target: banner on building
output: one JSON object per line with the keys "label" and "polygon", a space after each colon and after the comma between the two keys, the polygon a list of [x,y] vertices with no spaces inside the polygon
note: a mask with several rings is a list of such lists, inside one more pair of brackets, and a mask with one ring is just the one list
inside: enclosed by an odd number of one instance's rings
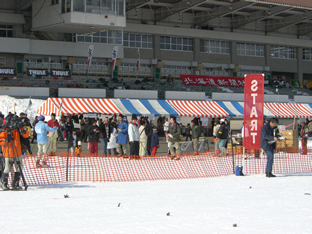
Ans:
{"label": "banner on building", "polygon": [[49,76],[49,70],[45,68],[39,69],[41,68],[27,68],[27,76],[33,76],[31,77],[42,76]]}
{"label": "banner on building", "polygon": [[246,75],[245,79],[244,100],[244,116],[243,139],[243,146],[247,149],[260,149],[261,129],[263,125],[263,111],[264,89],[264,76],[261,74],[252,74],[250,75]]}
{"label": "banner on building", "polygon": [[138,47],[137,56],[137,66],[136,71],[139,71],[140,67],[140,52]]}
{"label": "banner on building", "polygon": [[15,67],[0,67],[0,76],[16,76],[17,74],[17,68]]}
{"label": "banner on building", "polygon": [[53,78],[54,76],[61,77],[71,77],[71,71],[68,69],[50,69],[50,74]]}
{"label": "banner on building", "polygon": [[90,45],[88,49],[88,55],[87,66],[87,70],[89,70],[91,65],[93,55],[94,45]]}
{"label": "banner on building", "polygon": [[112,69],[114,72],[115,68],[116,62],[118,51],[119,46],[115,46],[113,49],[112,54]]}
{"label": "banner on building", "polygon": [[244,78],[240,77],[235,77],[215,76],[195,75],[180,75],[180,77],[183,83],[187,85],[192,85],[211,86],[217,86],[226,87],[224,86],[233,87],[244,87]]}

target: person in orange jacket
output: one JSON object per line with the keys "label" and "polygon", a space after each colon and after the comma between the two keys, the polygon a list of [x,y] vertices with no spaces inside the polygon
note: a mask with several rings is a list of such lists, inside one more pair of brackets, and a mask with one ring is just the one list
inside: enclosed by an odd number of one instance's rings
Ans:
{"label": "person in orange jacket", "polygon": [[[26,129],[22,128],[18,130],[16,129],[9,131],[4,128],[4,129],[0,134],[0,143],[2,147],[3,155],[5,158],[5,168],[2,174],[1,182],[1,186],[3,190],[9,190],[8,183],[8,179],[9,173],[11,170],[13,163],[15,164],[15,169],[14,180],[12,185],[12,189],[18,190],[22,189],[19,185],[20,178],[22,171],[20,171],[20,167],[22,169],[22,154],[21,149],[20,134],[23,138],[27,138],[29,137],[29,133]],[[8,142],[9,133],[11,133],[10,135],[11,140],[12,141]],[[18,164],[20,164],[19,168]]]}

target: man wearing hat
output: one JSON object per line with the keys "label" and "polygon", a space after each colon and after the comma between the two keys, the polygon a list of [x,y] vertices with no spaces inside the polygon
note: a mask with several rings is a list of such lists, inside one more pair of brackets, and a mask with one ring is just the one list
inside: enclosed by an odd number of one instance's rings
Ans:
{"label": "man wearing hat", "polygon": [[[58,136],[57,132],[48,132],[49,141],[50,147],[50,154],[51,156],[55,156],[56,155],[57,147],[57,140]],[[54,128],[55,127],[60,128],[60,126],[58,122],[55,117],[56,117],[55,113],[53,113],[51,114],[51,118],[47,123],[47,124],[50,128]]]}
{"label": "man wearing hat", "polygon": [[130,147],[130,156],[132,156],[135,158],[137,158],[139,154],[139,146],[140,134],[139,129],[137,123],[137,118],[136,114],[133,114],[132,117],[132,119],[129,125],[128,130],[129,139]]}
{"label": "man wearing hat", "polygon": [[[55,132],[57,129],[57,127],[50,128],[45,122],[44,124],[45,117],[42,115],[40,115],[38,119],[40,121],[36,124],[35,128],[36,134],[37,132],[38,153],[38,157],[36,163],[36,167],[40,168],[41,167],[47,167],[47,155],[49,148],[49,139],[47,135],[47,132]],[[40,164],[40,161],[43,153],[42,164]]]}
{"label": "man wearing hat", "polygon": [[307,147],[308,135],[308,131],[309,133],[308,127],[305,122],[306,121],[301,121],[301,138],[302,150],[303,150],[302,154],[306,155],[307,153]]}

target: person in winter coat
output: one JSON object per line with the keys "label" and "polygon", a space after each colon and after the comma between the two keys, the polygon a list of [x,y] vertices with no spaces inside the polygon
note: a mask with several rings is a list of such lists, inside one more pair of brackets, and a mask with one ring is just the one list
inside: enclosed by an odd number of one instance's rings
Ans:
{"label": "person in winter coat", "polygon": [[221,124],[219,128],[217,136],[219,145],[219,149],[221,149],[221,156],[224,156],[228,154],[228,152],[226,148],[226,144],[228,136],[228,128],[225,124],[225,121],[226,120],[222,119],[220,121]]}
{"label": "person in winter coat", "polygon": [[264,150],[267,155],[266,173],[266,177],[276,177],[276,176],[272,174],[272,169],[274,157],[274,150],[276,147],[276,143],[278,140],[278,138],[274,136],[274,128],[276,128],[278,124],[278,119],[274,118],[273,118],[261,128],[261,143],[260,145],[262,150]]}
{"label": "person in winter coat", "polygon": [[[51,156],[56,155],[57,147],[57,140],[58,136],[57,132],[48,132],[49,141],[50,147],[50,154]],[[47,123],[47,124],[50,128],[57,127],[59,130],[60,126],[58,122],[55,117],[56,117],[55,113],[53,113],[51,114],[51,118]]]}
{"label": "person in winter coat", "polygon": [[188,123],[185,129],[186,140],[184,141],[188,141],[188,139],[189,137],[191,141],[192,140],[191,129],[190,123],[189,125]]}
{"label": "person in winter coat", "polygon": [[139,129],[137,125],[137,117],[134,113],[132,116],[132,120],[128,127],[128,131],[130,148],[130,156],[135,157],[133,158],[138,158],[140,145],[139,144],[140,138],[140,134]]}
{"label": "person in winter coat", "polygon": [[106,155],[107,153],[107,144],[109,141],[110,131],[108,118],[107,117],[103,120],[105,121],[100,124],[102,125],[99,125],[100,131],[100,141],[102,146],[103,154]]}
{"label": "person in winter coat", "polygon": [[159,148],[159,138],[157,134],[157,129],[155,128],[154,127],[153,132],[151,139],[152,155],[153,156],[155,156],[158,148]]}
{"label": "person in winter coat", "polygon": [[147,153],[147,138],[148,138],[145,131],[146,124],[146,120],[145,119],[141,119],[140,122],[141,126],[140,124],[139,132],[140,136],[140,140],[139,155],[141,156],[145,156]]}
{"label": "person in winter coat", "polygon": [[129,157],[128,156],[128,123],[122,119],[125,117],[123,115],[119,115],[118,118],[118,125],[116,133],[118,134],[117,139],[117,145],[116,145],[119,156]]}
{"label": "person in winter coat", "polygon": [[76,134],[76,130],[73,130],[71,135],[70,133],[68,136],[68,149],[72,154],[73,156],[75,151],[75,150],[78,145],[78,138]]}
{"label": "person in winter coat", "polygon": [[89,155],[91,156],[93,154],[98,154],[98,142],[100,130],[98,126],[97,127],[97,122],[96,120],[92,120],[92,126],[91,124],[88,128],[87,134],[88,132],[89,140],[88,144],[89,150]]}
{"label": "person in winter coat", "polygon": [[[19,185],[20,178],[21,174],[20,167],[22,170],[22,155],[20,137],[21,135],[24,139],[29,137],[29,133],[26,129],[22,128],[18,129],[20,130],[13,129],[15,130],[11,130],[11,135],[12,139],[11,142],[7,142],[8,135],[8,131],[1,131],[0,136],[0,144],[2,148],[3,157],[5,158],[5,167],[1,177],[1,185],[3,190],[7,190],[9,189],[8,185],[8,181],[9,173],[11,170],[13,164],[15,164],[15,168],[14,179],[12,185],[12,189],[16,190],[20,190],[21,188]],[[6,121],[10,121],[14,114],[10,114],[12,115],[8,115],[3,121],[4,126],[6,122]]]}
{"label": "person in winter coat", "polygon": [[118,132],[117,131],[115,127],[115,123],[113,122],[112,121],[109,125],[110,130],[110,134],[109,141],[107,145],[107,150],[109,155],[117,155],[116,147],[117,135],[119,135],[114,132]]}
{"label": "person in winter coat", "polygon": [[[40,168],[41,167],[48,167],[47,162],[47,155],[49,148],[49,139],[47,135],[47,132],[53,132],[57,131],[57,127],[50,128],[44,121],[45,117],[42,115],[40,115],[38,119],[40,121],[36,124],[35,128],[36,134],[37,132],[38,153],[38,157],[36,163],[36,167]],[[40,164],[41,156],[43,156],[42,163],[43,164]]]}
{"label": "person in winter coat", "polygon": [[80,139],[82,140],[80,141],[87,142],[87,130],[88,128],[87,119],[86,117],[82,119],[81,119],[80,123],[81,137]]}
{"label": "person in winter coat", "polygon": [[[180,128],[178,124],[176,122],[176,118],[175,116],[171,116],[170,119],[170,123],[167,135],[168,136],[169,146],[170,152],[172,156],[170,157],[173,159],[179,160],[181,151],[179,142],[180,140]],[[174,155],[174,147],[172,146],[175,146],[176,150],[176,155]]]}
{"label": "person in winter coat", "polygon": [[198,125],[196,120],[193,120],[191,121],[192,125],[192,136],[193,150],[195,155],[198,155],[198,147],[199,139],[201,132],[201,131]]}
{"label": "person in winter coat", "polygon": [[67,140],[67,137],[69,133],[72,134],[72,130],[74,129],[74,125],[70,117],[68,117],[66,118],[65,127],[65,140]]}
{"label": "person in winter coat", "polygon": [[310,120],[308,124],[308,126],[309,136],[312,137],[312,120]]}
{"label": "person in winter coat", "polygon": [[302,152],[303,150],[302,154],[307,155],[307,144],[308,139],[309,135],[308,137],[309,128],[308,130],[308,125],[306,125],[305,121],[301,121],[301,130],[300,134],[301,136]]}
{"label": "person in winter coat", "polygon": [[[35,119],[32,124],[33,128],[35,128],[35,125],[39,122],[38,117],[39,116],[35,116]],[[37,139],[37,135],[34,129],[33,133],[33,137],[31,143],[34,143],[34,140]]]}

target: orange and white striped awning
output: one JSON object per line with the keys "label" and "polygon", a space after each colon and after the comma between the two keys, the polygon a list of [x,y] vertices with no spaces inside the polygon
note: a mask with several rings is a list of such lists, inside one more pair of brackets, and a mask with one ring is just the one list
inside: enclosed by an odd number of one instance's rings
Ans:
{"label": "orange and white striped awning", "polygon": [[171,100],[167,100],[167,101],[174,110],[182,117],[203,117],[216,118],[227,117],[228,115],[229,114],[214,101],[193,101]]}
{"label": "orange and white striped awning", "polygon": [[76,114],[96,113],[108,115],[121,114],[120,110],[117,107],[110,99],[103,99],[81,98],[49,98],[37,111],[38,114],[47,115],[51,115],[51,113],[55,113],[59,117],[59,111],[61,106],[61,111],[64,116]]}
{"label": "orange and white striped awning", "polygon": [[296,117],[297,118],[305,118],[310,117],[312,116],[312,112],[311,112],[305,107],[301,104],[295,103],[264,103],[265,107],[269,109],[269,111],[275,116],[273,117],[286,118],[292,118]]}

